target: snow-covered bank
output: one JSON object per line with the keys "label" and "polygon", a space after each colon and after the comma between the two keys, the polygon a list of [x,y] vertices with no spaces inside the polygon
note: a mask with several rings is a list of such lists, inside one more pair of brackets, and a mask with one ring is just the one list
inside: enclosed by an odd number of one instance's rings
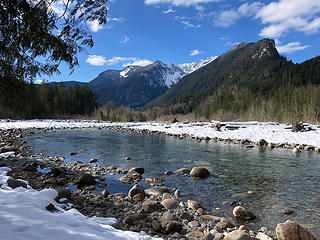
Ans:
{"label": "snow-covered bank", "polygon": [[320,130],[319,126],[313,125],[307,125],[313,130],[305,132],[292,132],[288,125],[269,122],[231,122],[223,123],[227,126],[240,127],[233,130],[223,126],[219,132],[214,127],[218,122],[194,123],[173,123],[175,124],[165,123],[148,122],[138,123],[118,123],[95,121],[58,120],[36,120],[22,121],[0,120],[0,130],[17,129],[26,129],[30,128],[41,129],[52,129],[75,128],[91,128],[89,127],[106,128],[120,127],[138,130],[145,130],[165,133],[175,135],[186,135],[203,138],[207,137],[211,138],[234,139],[246,139],[253,142],[257,142],[261,139],[265,139],[268,143],[283,144],[290,143],[311,145],[320,148]]}
{"label": "snow-covered bank", "polygon": [[138,123],[117,123],[97,121],[77,120],[21,120],[14,120],[0,119],[0,129],[2,130],[17,129],[31,129],[29,128],[38,129],[52,129],[75,128],[88,128],[95,127],[99,128],[99,127],[103,128],[108,127],[115,127],[120,126],[127,127],[139,125]]}
{"label": "snow-covered bank", "polygon": [[[16,240],[41,239],[53,240],[57,239],[64,240],[68,240],[73,239],[82,240],[111,240],[115,239],[119,240],[123,239],[130,240],[156,240],[155,238],[137,233],[118,230],[109,225],[117,221],[113,218],[87,218],[75,209],[71,209],[67,211],[63,210],[62,205],[55,203],[54,198],[58,195],[55,189],[46,189],[39,191],[34,190],[29,187],[26,189],[22,187],[11,189],[7,184],[8,177],[7,173],[11,169],[2,167],[0,170],[0,230],[1,235],[0,239],[12,239]],[[55,205],[59,212],[53,213],[46,210],[45,207],[50,203]]]}
{"label": "snow-covered bank", "polygon": [[[206,123],[190,123],[186,124],[180,123],[169,124],[159,123],[147,123],[137,126],[132,126],[131,128],[143,130],[162,132],[167,134],[178,135],[188,134],[186,135],[202,138],[210,137],[211,138],[234,139],[246,139],[252,142],[256,142],[262,139],[266,140],[268,143],[283,144],[290,143],[311,145],[315,147],[320,147],[320,130],[319,126],[307,124],[311,127],[312,131],[302,132],[292,132],[289,125],[269,122],[225,122],[226,126],[221,128],[221,131],[216,131],[214,127],[218,122],[208,122]],[[229,129],[227,126],[240,127],[236,129]]]}

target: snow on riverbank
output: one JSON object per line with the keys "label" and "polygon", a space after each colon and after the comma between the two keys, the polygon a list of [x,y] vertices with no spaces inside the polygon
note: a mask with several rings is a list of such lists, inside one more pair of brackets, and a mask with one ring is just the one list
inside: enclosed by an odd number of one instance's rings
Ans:
{"label": "snow on riverbank", "polygon": [[229,126],[240,127],[234,131],[222,126],[221,131],[216,131],[214,128],[217,122],[208,122],[206,123],[191,123],[187,124],[179,123],[172,124],[156,123],[146,123],[139,126],[133,126],[130,128],[145,130],[164,132],[168,134],[185,134],[200,138],[205,137],[214,138],[214,137],[226,139],[246,139],[253,142],[257,142],[261,139],[265,140],[269,143],[290,143],[311,145],[315,147],[320,147],[320,128],[315,125],[309,125],[313,130],[306,132],[292,132],[291,129],[288,129],[289,125],[269,122],[229,122],[223,123]]}
{"label": "snow on riverbank", "polygon": [[[11,169],[2,167],[0,170],[0,230],[0,239],[29,240],[38,239],[57,240],[55,239],[64,240],[76,239],[79,240],[141,240],[157,240],[149,236],[131,232],[117,230],[109,225],[117,221],[113,218],[87,218],[76,210],[72,209],[66,211],[62,209],[60,205],[53,200],[58,195],[55,189],[46,189],[39,191],[34,190],[29,187],[26,189],[22,187],[11,189],[7,184],[8,177],[7,173]],[[60,211],[55,213],[48,212],[45,208],[51,202]]]}
{"label": "snow on riverbank", "polygon": [[311,145],[315,147],[320,147],[320,130],[319,126],[313,125],[309,125],[312,129],[312,131],[295,133],[288,129],[288,125],[269,122],[233,122],[223,123],[229,126],[235,126],[240,128],[232,130],[222,126],[221,131],[217,131],[213,128],[217,122],[196,123],[190,123],[186,124],[182,123],[176,123],[172,124],[166,123],[147,122],[139,123],[117,123],[94,121],[61,120],[36,120],[22,121],[0,120],[0,129],[4,130],[11,129],[25,129],[32,128],[41,129],[48,128],[52,129],[73,128],[106,127],[118,127],[131,128],[141,130],[159,131],[169,134],[187,134],[196,137],[205,137],[214,138],[214,137],[226,139],[247,139],[254,142],[264,138],[267,142],[276,143],[291,143]]}

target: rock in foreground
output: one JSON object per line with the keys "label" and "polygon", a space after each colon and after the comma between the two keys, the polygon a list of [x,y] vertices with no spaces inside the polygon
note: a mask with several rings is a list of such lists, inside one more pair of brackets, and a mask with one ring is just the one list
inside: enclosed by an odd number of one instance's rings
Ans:
{"label": "rock in foreground", "polygon": [[302,227],[293,221],[289,220],[288,219],[285,223],[281,223],[277,225],[276,230],[276,235],[278,240],[316,240],[316,238],[306,230]]}
{"label": "rock in foreground", "polygon": [[210,173],[206,168],[202,167],[195,167],[191,170],[190,175],[191,177],[202,178],[207,178],[210,174]]}

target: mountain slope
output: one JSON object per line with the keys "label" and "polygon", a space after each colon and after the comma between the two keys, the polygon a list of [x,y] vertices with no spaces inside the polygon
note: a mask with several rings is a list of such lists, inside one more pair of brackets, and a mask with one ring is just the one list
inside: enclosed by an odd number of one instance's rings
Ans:
{"label": "mountain slope", "polygon": [[178,83],[164,94],[147,105],[150,106],[179,98],[186,98],[198,95],[204,96],[208,96],[222,87],[234,86],[241,87],[250,87],[251,89],[265,91],[275,84],[269,81],[283,65],[288,63],[284,58],[280,56],[275,47],[274,41],[270,39],[265,39],[252,43],[242,43],[237,45],[227,52],[203,67],[182,78]]}
{"label": "mountain slope", "polygon": [[143,106],[159,96],[173,86],[184,76],[204,66],[214,59],[214,57],[206,59],[196,62],[187,64],[175,65],[171,63],[165,63],[158,61],[144,67],[138,66],[129,66],[122,70],[108,70],[99,74],[97,78],[89,82],[89,86],[96,95],[98,103],[103,104],[109,101],[112,101],[119,105],[126,105],[134,108]]}

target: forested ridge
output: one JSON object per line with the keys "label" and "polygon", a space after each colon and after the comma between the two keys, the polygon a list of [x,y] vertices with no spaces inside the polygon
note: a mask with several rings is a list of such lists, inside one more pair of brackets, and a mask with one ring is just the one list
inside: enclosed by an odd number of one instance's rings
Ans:
{"label": "forested ridge", "polygon": [[172,115],[194,113],[194,118],[200,118],[224,120],[248,120],[271,121],[279,121],[283,122],[290,121],[298,121],[320,122],[320,58],[319,56],[299,64],[294,64],[290,62],[283,63],[283,65],[274,75],[267,78],[267,83],[257,87],[256,83],[252,84],[248,80],[246,84],[235,84],[223,85],[211,94],[207,94],[203,93],[190,96],[183,96],[178,98],[174,98],[149,110],[155,118],[165,115]]}

